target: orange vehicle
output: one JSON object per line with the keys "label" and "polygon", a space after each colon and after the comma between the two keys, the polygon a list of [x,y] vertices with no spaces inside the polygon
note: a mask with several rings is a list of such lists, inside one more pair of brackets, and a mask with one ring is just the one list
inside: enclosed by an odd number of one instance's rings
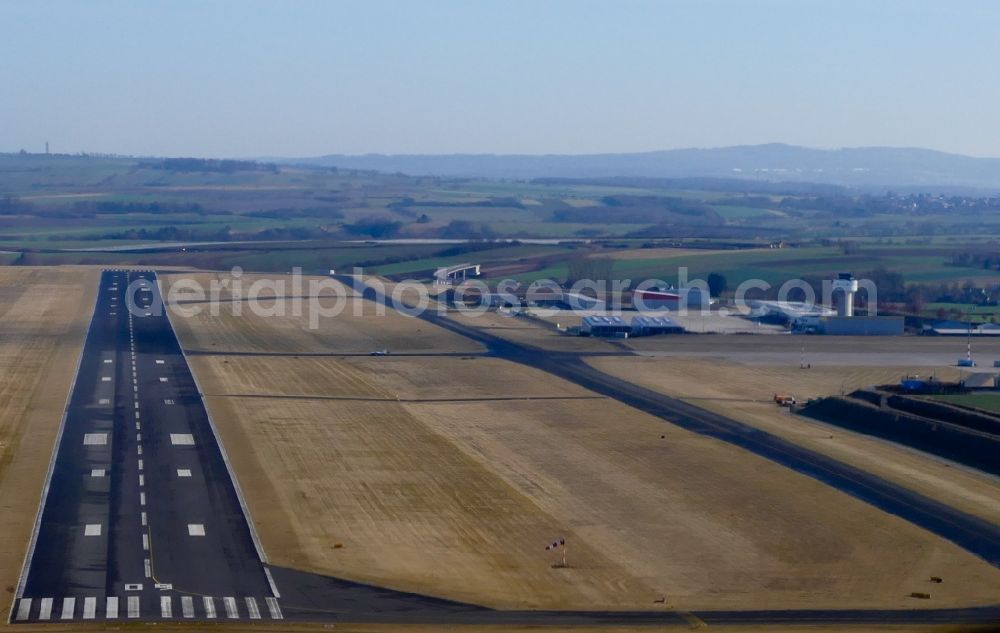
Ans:
{"label": "orange vehicle", "polygon": [[790,407],[796,404],[796,400],[793,395],[785,394],[779,394],[775,393],[773,398],[775,403],[781,406],[785,406]]}

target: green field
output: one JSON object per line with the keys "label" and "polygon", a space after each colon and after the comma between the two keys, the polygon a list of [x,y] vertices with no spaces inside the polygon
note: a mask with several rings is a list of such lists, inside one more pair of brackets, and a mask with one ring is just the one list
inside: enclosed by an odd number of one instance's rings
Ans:
{"label": "green field", "polygon": [[[935,284],[970,281],[981,286],[998,282],[995,268],[952,266],[957,252],[1000,253],[1000,214],[930,215],[902,218],[883,215],[833,214],[815,209],[780,206],[793,197],[675,188],[666,185],[618,186],[422,177],[320,168],[251,166],[238,171],[171,171],[154,159],[0,154],[0,251],[7,251],[0,264],[126,264],[188,266],[218,269],[240,266],[252,271],[286,271],[296,266],[313,273],[358,266],[380,275],[427,277],[435,267],[466,261],[483,264],[487,278],[566,279],[570,255],[611,258],[613,277],[638,281],[653,278],[676,284],[680,267],[688,268],[688,279],[705,278],[711,271],[725,275],[731,289],[747,279],[761,279],[775,286],[797,277],[828,278],[846,270],[860,276],[880,266],[903,274],[907,283]],[[433,239],[559,239],[567,244],[476,248],[462,254]],[[670,255],[663,246],[704,246],[704,252]],[[158,251],[121,252],[124,247],[163,244]],[[928,305],[923,314],[933,317],[939,307],[950,311],[956,304]],[[370,243],[378,236],[426,243]],[[994,315],[976,310],[973,318],[987,319]],[[853,241],[858,246],[845,250],[841,240]],[[764,248],[780,240],[787,248]]]}
{"label": "green field", "polygon": [[993,394],[968,394],[935,396],[934,399],[949,403],[967,407],[971,407],[988,411],[1000,413],[1000,392]]}

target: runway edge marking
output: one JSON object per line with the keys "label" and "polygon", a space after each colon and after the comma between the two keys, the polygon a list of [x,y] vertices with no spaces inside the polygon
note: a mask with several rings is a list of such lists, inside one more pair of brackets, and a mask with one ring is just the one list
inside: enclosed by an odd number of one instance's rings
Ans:
{"label": "runway edge marking", "polygon": [[50,487],[55,465],[61,444],[73,394],[75,390],[78,377],[96,315],[96,309],[99,304],[104,274],[111,271],[102,270],[100,275],[91,310],[90,320],[84,334],[77,362],[66,398],[63,415],[57,433],[51,454],[44,485],[40,498],[29,544],[23,562],[20,576],[8,618],[8,624],[12,624],[18,602],[22,599],[28,572],[35,550],[41,522]]}
{"label": "runway edge marking", "polygon": [[195,372],[186,352],[178,336],[170,315],[170,306],[165,299],[161,282],[158,274],[153,270],[154,284],[160,297],[160,301],[172,333],[176,341],[185,363],[194,383],[200,400],[205,411],[209,426],[223,459],[230,480],[234,487],[242,513],[250,531],[253,543],[274,597],[279,599],[281,596],[268,566],[268,561],[246,503],[243,492],[231,464],[225,447],[217,430],[215,423],[208,406],[204,399],[204,394]]}

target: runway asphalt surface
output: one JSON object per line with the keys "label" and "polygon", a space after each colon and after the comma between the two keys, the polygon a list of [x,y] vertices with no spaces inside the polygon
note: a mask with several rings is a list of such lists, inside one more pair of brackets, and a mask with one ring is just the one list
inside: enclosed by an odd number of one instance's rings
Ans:
{"label": "runway asphalt surface", "polygon": [[[280,617],[280,610],[198,391],[167,317],[155,307],[160,298],[151,272],[104,272],[39,519],[12,615],[14,622],[108,618],[137,619],[171,617],[262,618]],[[132,282],[145,285],[134,293],[136,309],[128,309],[126,294]]]}
{"label": "runway asphalt surface", "polygon": [[[91,620],[152,621],[178,620],[235,621],[286,619],[307,622],[427,623],[456,624],[700,626],[718,624],[978,623],[1000,625],[1000,605],[972,609],[835,610],[764,610],[679,612],[652,605],[649,611],[500,611],[267,565],[255,539],[202,399],[167,317],[155,310],[159,295],[154,283],[138,293],[140,305],[129,320],[125,292],[130,282],[155,279],[150,272],[108,271],[104,275],[36,527],[9,620],[14,623]],[[491,355],[541,369],[660,417],[670,423],[726,441],[812,477],[951,540],[996,565],[1000,565],[1000,531],[996,526],[743,424],[603,374],[582,363],[575,355],[554,353],[524,347],[429,312],[422,318],[486,345]]]}

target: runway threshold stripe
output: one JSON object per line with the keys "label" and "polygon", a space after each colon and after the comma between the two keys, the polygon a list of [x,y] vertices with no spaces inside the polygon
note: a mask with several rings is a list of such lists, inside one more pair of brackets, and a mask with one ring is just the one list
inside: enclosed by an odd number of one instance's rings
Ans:
{"label": "runway threshold stripe", "polygon": [[194,618],[194,609],[193,598],[190,596],[182,596],[180,600],[181,600],[181,604],[182,614],[184,618]]}
{"label": "runway threshold stripe", "polygon": [[223,602],[226,612],[228,618],[233,619],[237,619],[239,615],[237,608],[237,604],[235,598],[231,597],[224,597]]}
{"label": "runway threshold stripe", "polygon": [[119,599],[116,597],[107,597],[106,602],[106,619],[117,619],[119,614]]}
{"label": "runway threshold stripe", "polygon": [[86,597],[84,600],[83,619],[94,619],[96,615],[97,601],[96,597]]}
{"label": "runway threshold stripe", "polygon": [[206,618],[213,619],[217,617],[215,603],[214,598],[205,596],[203,599],[204,606],[206,614]]}
{"label": "runway threshold stripe", "polygon": [[42,598],[40,601],[40,605],[39,620],[46,621],[50,620],[52,611],[53,603],[53,598]]}
{"label": "runway threshold stripe", "polygon": [[252,597],[246,597],[245,600],[246,604],[249,614],[250,619],[261,619],[261,615],[256,599]]}
{"label": "runway threshold stripe", "polygon": [[161,612],[161,617],[166,619],[167,618],[172,618],[172,598],[169,596],[161,596],[160,602]]}
{"label": "runway threshold stripe", "polygon": [[283,619],[283,615],[282,613],[277,599],[273,597],[266,597],[265,601],[269,610],[271,618],[278,620]]}
{"label": "runway threshold stripe", "polygon": [[21,621],[27,620],[30,614],[31,607],[32,603],[32,599],[29,598],[25,599],[21,599],[18,605],[18,611],[16,616],[16,620]]}
{"label": "runway threshold stripe", "polygon": [[138,596],[129,596],[127,599],[127,618],[138,618],[140,614],[140,602]]}
{"label": "runway threshold stripe", "polygon": [[61,615],[61,619],[68,620],[74,618],[76,598],[72,597],[67,597],[63,599]]}

